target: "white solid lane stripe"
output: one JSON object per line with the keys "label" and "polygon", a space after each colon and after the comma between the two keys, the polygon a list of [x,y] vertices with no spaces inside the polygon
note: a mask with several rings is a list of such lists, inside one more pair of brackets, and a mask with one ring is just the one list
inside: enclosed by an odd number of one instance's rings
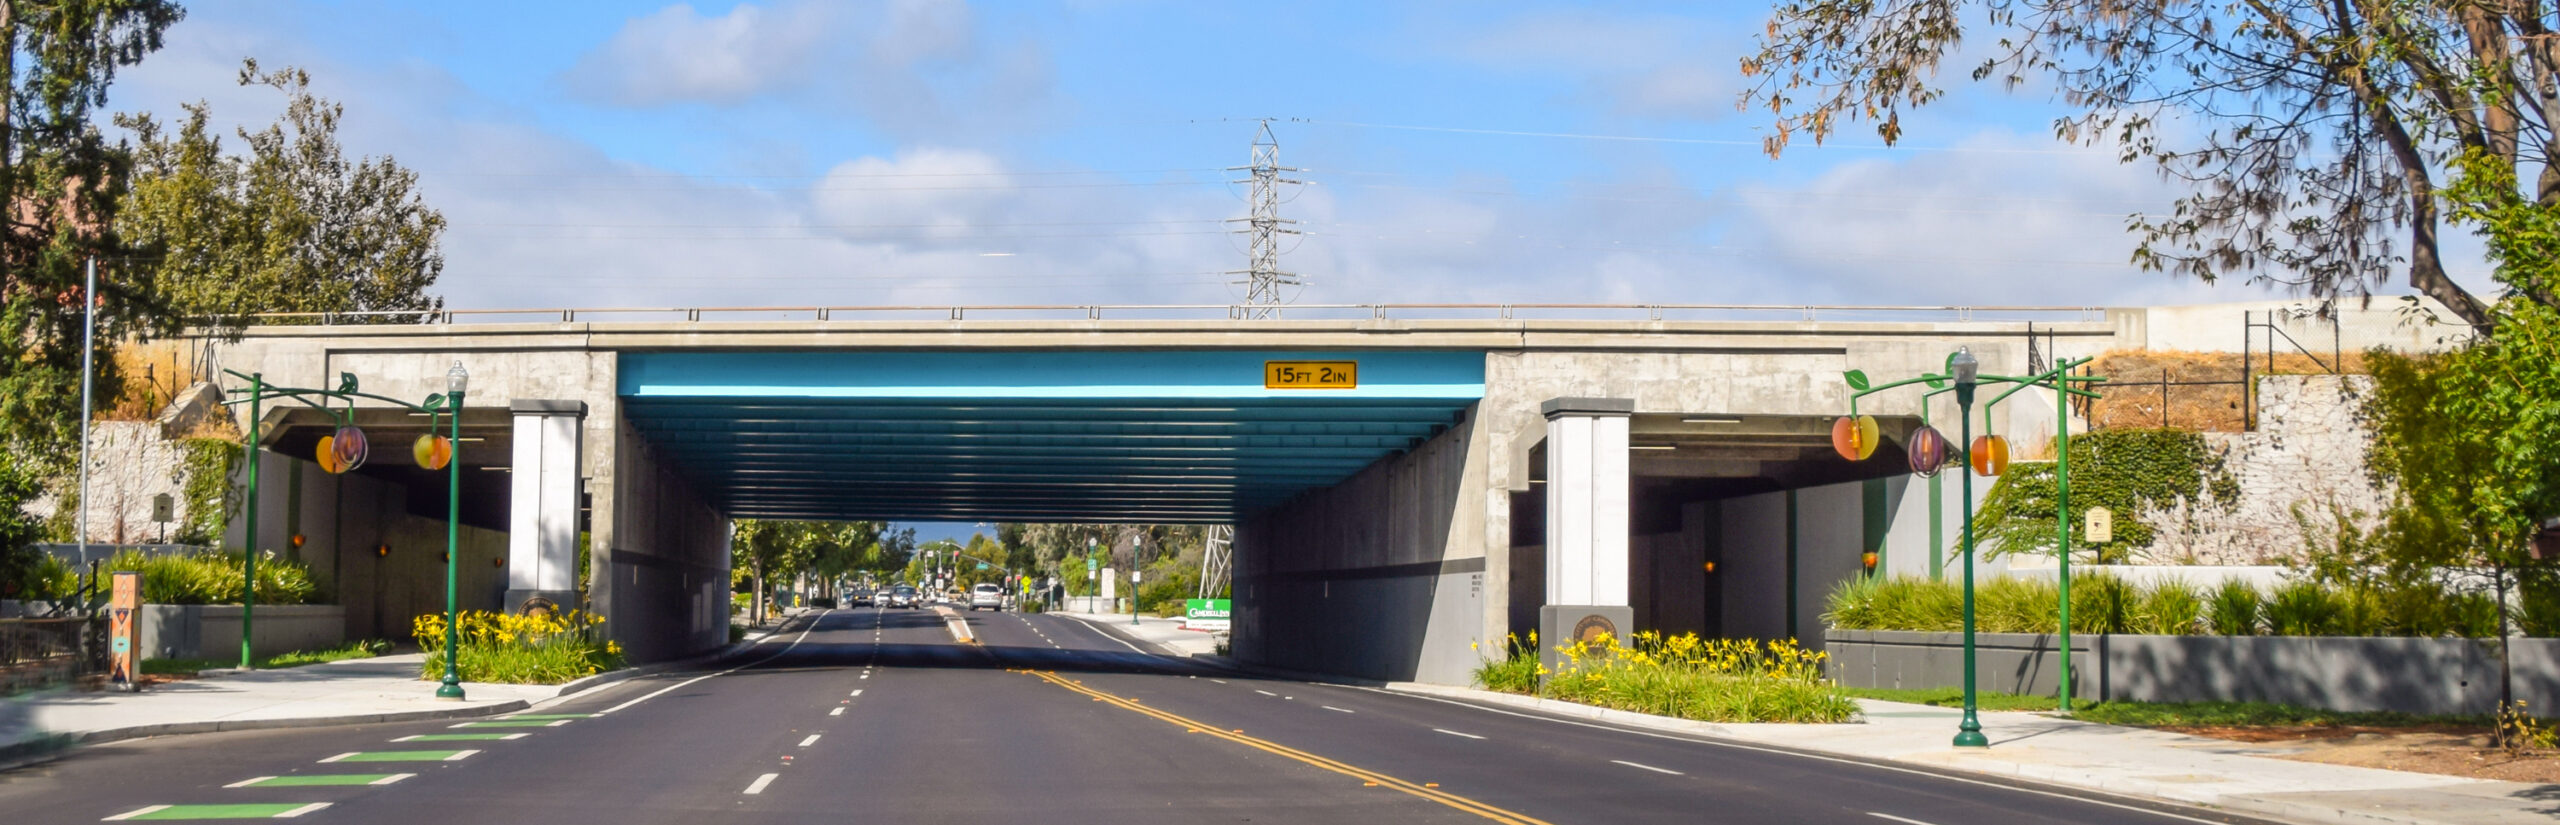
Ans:
{"label": "white solid lane stripe", "polygon": [[400,773],[386,776],[368,784],[375,785],[388,785],[416,775],[409,773]]}
{"label": "white solid lane stripe", "polygon": [[467,758],[480,752],[478,749],[458,751],[444,758],[444,761],[458,761]]}
{"label": "white solid lane stripe", "polygon": [[329,807],[331,803],[313,803],[294,809],[276,814],[272,818],[295,818]]}
{"label": "white solid lane stripe", "polygon": [[788,653],[804,640],[808,634],[817,627],[818,622],[814,621],[787,646],[771,655],[758,660],[722,671],[693,678],[658,690],[612,707],[597,712],[598,716],[619,711],[656,697],[704,680],[724,675],[772,660]]}
{"label": "white solid lane stripe", "polygon": [[1877,812],[1868,812],[1870,816],[1877,817],[1910,825],[1932,825],[1930,823],[1898,816]]}
{"label": "white solid lane stripe", "polygon": [[1686,775],[1679,771],[1661,768],[1623,760],[1611,760],[1612,763],[1654,772],[1670,775],[1681,776]]}
{"label": "white solid lane stripe", "polygon": [[510,740],[521,739],[528,735],[524,733],[510,733],[512,734],[507,734],[502,737],[505,740]]}
{"label": "white solid lane stripe", "polygon": [[808,736],[799,743],[798,747],[806,748],[811,746],[821,738],[822,734],[813,734]]}
{"label": "white solid lane stripe", "polygon": [[749,785],[742,793],[752,795],[760,794],[778,777],[778,773],[768,773],[760,776]]}
{"label": "white solid lane stripe", "polygon": [[388,741],[396,743],[412,741],[420,738],[420,735],[410,735],[408,736],[399,737]]}
{"label": "white solid lane stripe", "polygon": [[275,778],[274,776],[262,776],[233,783],[223,786],[226,788],[239,788],[246,787]]}
{"label": "white solid lane stripe", "polygon": [[357,752],[346,752],[319,760],[318,763],[333,763],[357,755]]}
{"label": "white solid lane stripe", "polygon": [[829,715],[832,716],[841,716],[845,708],[840,706],[831,709]]}
{"label": "white solid lane stripe", "polygon": [[1355,713],[1354,711],[1347,709],[1326,705],[1328,706],[1321,706],[1326,710],[1350,714]]}
{"label": "white solid lane stripe", "polygon": [[149,806],[125,813],[104,817],[101,821],[117,821],[129,819],[167,809],[173,806],[164,804]]}
{"label": "white solid lane stripe", "polygon": [[1269,691],[1257,689],[1253,692],[1266,696],[1277,697],[1278,694]]}
{"label": "white solid lane stripe", "polygon": [[1543,722],[1568,725],[1620,734],[1691,743],[1771,755],[1858,766],[1997,790],[2065,800],[2201,825],[2223,825],[2216,821],[2080,796],[2064,792],[2041,790],[1906,767],[1855,760],[1802,751],[1786,750],[1733,741],[1720,740],[1517,712],[1444,698],[1363,686],[1346,686],[1346,689],[1363,691],[1384,696],[1438,703],[1466,709]]}
{"label": "white solid lane stripe", "polygon": [[1472,739],[1479,740],[1486,739],[1483,736],[1455,731],[1445,729],[1433,728],[1435,732]]}

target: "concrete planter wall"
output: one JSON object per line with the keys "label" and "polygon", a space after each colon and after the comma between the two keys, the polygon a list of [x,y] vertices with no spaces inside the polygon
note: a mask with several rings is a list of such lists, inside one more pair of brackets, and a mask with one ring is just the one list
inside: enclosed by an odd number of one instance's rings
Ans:
{"label": "concrete planter wall", "polygon": [[[236,605],[144,605],[139,622],[140,644],[146,658],[237,658],[240,648],[242,607]],[[254,652],[259,656],[338,647],[346,642],[345,608],[336,605],[260,606],[254,612]]]}
{"label": "concrete planter wall", "polygon": [[[2496,640],[2423,638],[2077,635],[2073,637],[2074,694],[2084,699],[2154,701],[2259,701],[2350,711],[2390,710],[2434,714],[2485,714],[2495,710],[2500,688]],[[1830,675],[1847,687],[1944,688],[1962,684],[1962,636],[1957,633],[1827,630]],[[2056,637],[2039,634],[1977,634],[1977,682],[1982,691],[2051,695],[2056,690],[2059,656]],[[2515,639],[2511,661],[2515,698],[2539,709],[2560,703],[2560,639]]]}

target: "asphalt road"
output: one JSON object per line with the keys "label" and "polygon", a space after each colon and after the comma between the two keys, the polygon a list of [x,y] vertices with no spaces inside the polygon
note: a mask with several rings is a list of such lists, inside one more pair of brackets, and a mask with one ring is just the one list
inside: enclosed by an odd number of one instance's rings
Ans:
{"label": "asphalt road", "polygon": [[517,718],[199,735],[91,746],[55,762],[0,774],[0,823],[19,824],[291,816],[306,821],[395,825],[757,822],[1176,823],[1907,823],[2117,823],[2143,825],[2251,820],[1789,753],[1751,745],[1620,728],[1354,687],[1252,678],[1148,654],[1117,636],[1073,619],[1009,613],[963,614],[978,641],[960,644],[932,611],[861,609],[819,613],[716,668],[629,680]]}

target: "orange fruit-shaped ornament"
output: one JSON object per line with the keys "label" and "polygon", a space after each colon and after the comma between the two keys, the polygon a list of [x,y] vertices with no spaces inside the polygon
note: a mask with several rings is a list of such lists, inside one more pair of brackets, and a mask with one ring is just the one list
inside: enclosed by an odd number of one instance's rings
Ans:
{"label": "orange fruit-shaped ornament", "polygon": [[2003,474],[2009,463],[2009,446],[2005,438],[1995,435],[1984,435],[1976,438],[1969,454],[1971,467],[1978,476],[1998,476]]}

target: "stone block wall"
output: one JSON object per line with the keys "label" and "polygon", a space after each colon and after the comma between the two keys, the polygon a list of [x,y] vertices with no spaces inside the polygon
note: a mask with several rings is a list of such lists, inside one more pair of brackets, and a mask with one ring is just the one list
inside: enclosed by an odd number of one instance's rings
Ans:
{"label": "stone block wall", "polygon": [[2366,453],[2373,436],[2362,407],[2374,389],[2371,376],[2277,375],[2258,378],[2259,430],[2245,433],[2206,433],[2205,437],[2239,485],[2241,495],[2227,508],[2208,502],[2176,502],[2137,515],[2158,531],[2147,560],[2157,563],[2225,565],[2282,564],[2301,555],[2308,541],[2333,541],[2340,519],[2369,529],[2389,505],[2391,489],[2376,483],[2366,469]]}

